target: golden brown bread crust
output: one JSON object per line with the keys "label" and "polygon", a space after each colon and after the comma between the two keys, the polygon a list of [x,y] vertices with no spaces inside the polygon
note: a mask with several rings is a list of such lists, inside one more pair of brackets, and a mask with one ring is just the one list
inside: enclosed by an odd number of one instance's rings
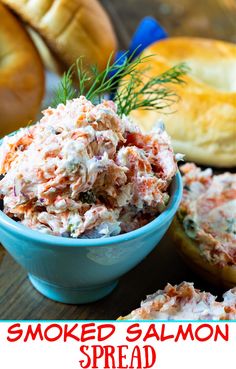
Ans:
{"label": "golden brown bread crust", "polygon": [[178,250],[180,254],[189,266],[198,274],[204,279],[213,284],[219,286],[227,287],[231,288],[236,286],[236,266],[229,266],[219,267],[218,265],[210,263],[200,254],[199,248],[196,242],[188,237],[185,232],[181,224],[176,216],[171,226],[169,231]]}
{"label": "golden brown bread crust", "polygon": [[52,53],[49,49],[40,35],[34,30],[29,26],[28,25],[27,30],[27,31],[32,39],[39,53],[45,67],[45,69],[50,71],[56,74],[61,75],[65,71],[65,67]]}
{"label": "golden brown bread crust", "polygon": [[[190,66],[191,70],[185,78],[186,84],[171,86],[180,98],[169,110],[157,111],[136,110],[131,114],[140,124],[143,129],[149,130],[159,118],[163,119],[167,130],[171,136],[173,145],[176,152],[184,153],[187,160],[194,161],[201,164],[224,167],[231,167],[236,166],[236,85],[234,76],[236,69],[236,45],[221,41],[183,37],[165,39],[154,44],[145,50],[144,55],[156,54],[148,63],[150,69],[146,74],[150,76],[156,75],[181,62],[185,62]],[[164,114],[172,110],[173,114]],[[143,63],[140,68],[146,68]]]}
{"label": "golden brown bread crust", "polygon": [[40,107],[44,92],[44,72],[41,60],[30,38],[20,23],[10,12],[4,5],[0,4],[0,69],[0,137],[17,129],[33,120],[38,112]]}
{"label": "golden brown bread crust", "polygon": [[36,0],[32,1],[16,0],[3,0],[3,2],[14,10],[20,17],[37,31],[43,38],[53,53],[68,67],[72,65],[79,56],[84,56],[87,64],[96,64],[100,70],[105,67],[107,60],[110,55],[116,48],[116,38],[110,20],[100,4],[95,0]]}

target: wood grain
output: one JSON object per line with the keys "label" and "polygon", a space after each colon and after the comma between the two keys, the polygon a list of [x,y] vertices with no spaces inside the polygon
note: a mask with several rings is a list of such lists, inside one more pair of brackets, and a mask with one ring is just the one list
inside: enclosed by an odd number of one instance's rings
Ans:
{"label": "wood grain", "polygon": [[152,293],[158,289],[164,287],[167,282],[174,283],[179,283],[184,280],[191,281],[195,281],[195,285],[200,288],[204,288],[210,290],[214,293],[219,292],[196,277],[181,260],[168,236],[166,236],[150,255],[138,266],[121,279],[118,286],[111,295],[95,303],[76,306],[57,303],[45,298],[34,289],[31,285],[24,270],[15,263],[8,253],[0,250],[1,259],[0,263],[0,319],[42,319],[46,320],[65,319],[82,319],[91,320],[110,319],[116,319],[121,315],[126,315],[133,309],[139,306],[140,301],[148,294]]}
{"label": "wood grain", "polygon": [[[219,292],[196,277],[187,267],[178,256],[170,239],[166,236],[151,254],[137,267],[121,279],[119,285],[111,295],[96,303],[77,306],[55,303],[45,298],[33,289],[24,270],[15,263],[8,253],[0,246],[0,319],[92,319],[115,319],[121,315],[126,315],[131,310],[138,306],[140,302],[146,295],[154,292],[159,288],[163,288],[167,282],[178,283],[184,280],[195,282],[196,287],[205,289],[215,293]],[[185,35],[209,37],[232,41],[236,41],[236,27],[235,23],[236,7],[236,0],[130,0],[102,0],[101,2],[110,14],[118,36],[120,48],[127,48],[132,34],[143,16],[152,15],[166,28],[170,35]]]}

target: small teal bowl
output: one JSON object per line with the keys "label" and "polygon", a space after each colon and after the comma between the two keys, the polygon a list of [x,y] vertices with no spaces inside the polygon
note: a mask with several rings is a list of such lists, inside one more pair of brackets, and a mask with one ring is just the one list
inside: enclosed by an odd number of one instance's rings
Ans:
{"label": "small teal bowl", "polygon": [[110,293],[116,286],[119,278],[138,264],[149,254],[161,239],[167,230],[178,208],[182,194],[182,184],[181,177],[179,171],[172,182],[170,190],[171,195],[169,203],[165,211],[154,220],[141,228],[125,234],[103,239],[74,239],[48,235],[32,230],[13,220],[0,211],[0,241],[6,249],[19,264],[28,272],[30,281],[40,293],[53,300],[70,304],[77,304],[86,303],[98,300]]}

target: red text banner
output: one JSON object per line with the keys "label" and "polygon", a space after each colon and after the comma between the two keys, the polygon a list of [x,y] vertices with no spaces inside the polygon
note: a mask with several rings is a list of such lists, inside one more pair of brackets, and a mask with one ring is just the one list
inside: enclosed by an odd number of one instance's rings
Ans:
{"label": "red text banner", "polygon": [[34,368],[81,369],[164,369],[173,367],[182,369],[197,368],[201,365],[205,368],[214,366],[214,369],[220,368],[232,362],[236,346],[236,324],[232,322],[143,322],[91,322],[73,321],[37,322],[0,322],[0,364],[7,368],[20,368],[29,369]]}

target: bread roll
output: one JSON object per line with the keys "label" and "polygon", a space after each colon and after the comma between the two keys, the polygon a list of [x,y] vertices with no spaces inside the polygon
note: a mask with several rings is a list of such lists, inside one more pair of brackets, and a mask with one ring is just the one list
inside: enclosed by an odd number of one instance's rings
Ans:
{"label": "bread roll", "polygon": [[42,62],[30,38],[18,20],[11,14],[9,10],[0,3],[0,58],[0,137],[17,129],[33,120],[38,112],[40,107],[44,92],[44,74]]}
{"label": "bread roll", "polygon": [[57,58],[68,68],[74,63],[79,56],[85,56],[85,63],[97,65],[99,69],[103,69],[110,55],[116,48],[116,38],[110,21],[107,15],[99,3],[95,0],[35,0],[31,1],[17,0],[2,0],[11,8],[26,22],[42,36],[48,46]]}
{"label": "bread roll", "polygon": [[46,70],[53,72],[55,74],[60,76],[64,71],[65,70],[65,66],[56,58],[55,57],[49,49],[40,35],[30,27],[28,25],[27,30],[27,31],[32,39],[37,49],[44,64]]}
{"label": "bread roll", "polygon": [[221,41],[187,37],[177,37],[160,41],[150,46],[144,51],[144,55],[155,54],[148,62],[138,67],[142,70],[148,66],[151,69],[146,72],[146,79],[159,74],[178,63],[185,62],[190,67],[190,71],[185,78],[186,84],[169,86],[178,94],[179,98],[170,108],[156,111],[135,110],[131,115],[144,130],[150,130],[158,119],[162,119],[165,124],[167,131],[171,136],[175,151],[185,154],[187,160],[201,164],[219,167],[231,167],[236,166],[236,84],[235,80],[236,64],[236,45]]}

